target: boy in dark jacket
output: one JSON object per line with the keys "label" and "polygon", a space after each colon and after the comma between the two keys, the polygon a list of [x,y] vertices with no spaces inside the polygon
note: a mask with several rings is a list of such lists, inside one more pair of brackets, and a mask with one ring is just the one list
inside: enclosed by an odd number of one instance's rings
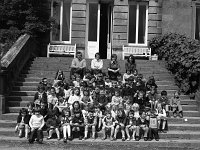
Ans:
{"label": "boy in dark jacket", "polygon": [[55,132],[56,132],[57,138],[59,141],[60,139],[60,133],[59,129],[60,127],[60,123],[61,123],[59,118],[56,116],[54,111],[52,109],[51,116],[49,112],[49,119],[48,117],[46,124],[48,134],[49,132],[49,137],[48,135],[47,140],[51,139],[52,138],[52,134]]}
{"label": "boy in dark jacket", "polygon": [[84,124],[84,119],[81,111],[76,111],[75,113],[74,111],[74,116],[70,122],[70,124],[72,128],[72,132],[77,132],[78,136],[79,136],[79,140],[82,140],[82,135]]}
{"label": "boy in dark jacket", "polygon": [[19,138],[22,138],[22,134],[24,130],[25,132],[25,138],[28,138],[29,129],[29,125],[27,124],[29,124],[30,116],[28,115],[28,111],[24,108],[22,108],[19,113],[19,116],[17,118],[17,126],[16,124],[15,130],[16,132],[19,131]]}
{"label": "boy in dark jacket", "polygon": [[147,136],[148,138],[148,129],[149,131],[148,124],[148,119],[147,121],[145,112],[140,112],[140,118],[138,118],[138,125],[140,128],[140,132],[139,136],[140,135],[139,137],[140,138],[136,137],[136,141],[139,141],[141,138],[141,132],[145,133],[144,134],[143,138],[144,136],[144,141],[147,141],[148,140]]}

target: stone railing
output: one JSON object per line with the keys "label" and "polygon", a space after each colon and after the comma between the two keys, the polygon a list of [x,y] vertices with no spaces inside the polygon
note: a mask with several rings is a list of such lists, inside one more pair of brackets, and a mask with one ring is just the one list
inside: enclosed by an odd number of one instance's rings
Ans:
{"label": "stone railing", "polygon": [[21,35],[18,39],[6,54],[2,57],[0,65],[0,114],[6,113],[5,112],[5,96],[9,94],[11,92],[13,84],[13,82],[19,75],[21,71],[28,61],[32,56],[33,53],[36,52],[37,48],[37,45],[35,41],[27,34]]}

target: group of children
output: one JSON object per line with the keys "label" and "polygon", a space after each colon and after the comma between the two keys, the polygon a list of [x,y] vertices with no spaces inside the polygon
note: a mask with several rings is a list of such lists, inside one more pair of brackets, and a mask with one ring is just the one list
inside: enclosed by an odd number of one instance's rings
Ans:
{"label": "group of children", "polygon": [[23,134],[32,144],[35,140],[42,144],[43,139],[43,130],[47,131],[48,135],[47,139],[50,140],[55,135],[59,141],[63,136],[63,141],[72,140],[77,137],[81,140],[86,140],[88,137],[94,139],[98,137],[98,132],[103,131],[103,136],[102,140],[105,140],[109,135],[111,142],[121,137],[122,141],[134,140],[138,141],[143,137],[145,141],[154,139],[159,140],[159,132],[167,133],[167,119],[170,114],[168,113],[172,110],[174,118],[178,113],[180,117],[183,117],[183,112],[181,104],[180,95],[178,91],[174,93],[174,97],[169,100],[166,91],[162,91],[160,96],[158,96],[157,87],[154,77],[150,76],[148,80],[144,79],[142,74],[138,74],[136,69],[133,71],[127,70],[123,76],[119,74],[116,80],[111,81],[110,78],[100,71],[93,75],[88,69],[82,79],[79,74],[72,75],[69,81],[66,80],[62,71],[58,70],[55,79],[53,83],[48,83],[46,78],[43,78],[39,85],[34,97],[34,101],[29,103],[26,108],[21,108],[17,121],[16,132],[19,131],[19,137],[23,137]]}

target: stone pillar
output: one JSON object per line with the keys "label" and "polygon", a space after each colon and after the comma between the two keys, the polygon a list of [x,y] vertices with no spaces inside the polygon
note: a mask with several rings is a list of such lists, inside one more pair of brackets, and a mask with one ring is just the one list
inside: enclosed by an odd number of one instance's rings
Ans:
{"label": "stone pillar", "polygon": [[5,74],[4,76],[1,66],[1,62],[0,65],[0,115],[5,113]]}

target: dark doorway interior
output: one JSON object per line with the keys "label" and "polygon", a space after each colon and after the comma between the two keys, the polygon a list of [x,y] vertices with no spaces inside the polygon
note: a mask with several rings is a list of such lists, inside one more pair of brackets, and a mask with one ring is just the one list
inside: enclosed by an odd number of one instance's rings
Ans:
{"label": "dark doorway interior", "polygon": [[99,45],[99,54],[100,52],[101,59],[106,59],[107,57],[107,42],[108,26],[108,9],[109,7],[108,6],[110,5],[106,4],[101,4],[100,7],[100,30]]}

